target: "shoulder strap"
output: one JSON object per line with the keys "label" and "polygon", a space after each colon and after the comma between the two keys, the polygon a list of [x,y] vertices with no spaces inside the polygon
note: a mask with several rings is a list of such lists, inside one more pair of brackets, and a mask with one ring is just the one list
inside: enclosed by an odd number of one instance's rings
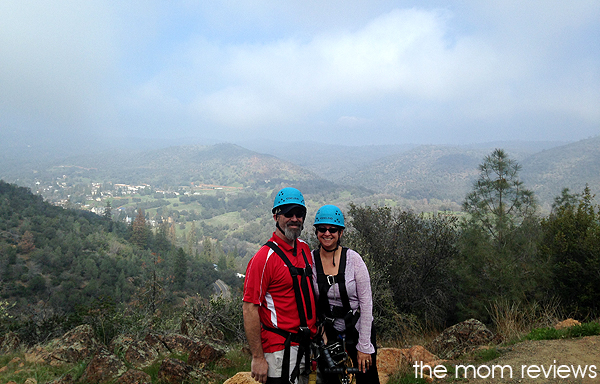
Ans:
{"label": "shoulder strap", "polygon": [[[351,310],[349,299],[345,283],[345,272],[347,261],[347,247],[342,247],[340,261],[337,276],[325,275],[318,249],[313,251],[313,257],[315,261],[315,266],[317,274],[317,282],[319,290],[319,299],[318,304],[319,310],[326,314],[329,317],[344,317],[346,313]],[[334,313],[332,313],[327,295],[328,291],[336,283],[338,283],[340,293],[340,297],[343,307],[337,310],[335,309],[341,307],[334,307]]]}
{"label": "shoulder strap", "polygon": [[347,261],[347,254],[348,248],[343,246],[340,259],[340,264],[338,272],[338,276],[341,275],[342,277],[338,281],[340,293],[340,297],[342,301],[343,307],[345,312],[351,311],[351,308],[347,291],[345,283],[345,272]]}
{"label": "shoulder strap", "polygon": [[[309,288],[309,284],[312,288],[312,269],[303,249],[302,253],[304,260],[304,268],[295,267],[278,245],[271,241],[264,244],[272,249],[283,261],[289,269],[293,282],[293,286],[298,312],[300,323],[300,328],[295,336],[290,332],[286,336],[279,331],[269,327],[263,327],[268,330],[279,334],[286,337],[284,352],[281,378],[285,378],[285,382],[293,383],[299,375],[299,365],[303,354],[307,362],[310,358],[310,351],[309,347],[310,339],[310,330],[307,325],[307,319],[313,319],[311,300],[311,294],[313,293]],[[299,346],[296,363],[291,376],[289,375],[290,347],[292,339],[298,340]],[[302,298],[302,297],[304,297],[304,304]],[[303,307],[306,306],[306,311]]]}
{"label": "shoulder strap", "polygon": [[[269,247],[281,258],[288,268],[292,277],[297,306],[300,319],[300,327],[307,327],[307,319],[311,319],[313,317],[310,297],[309,282],[312,284],[312,270],[303,249],[302,252],[305,265],[303,268],[294,266],[278,245],[271,241],[270,241],[265,244]],[[304,306],[303,304],[302,297],[304,297]],[[306,304],[306,313],[304,308]]]}

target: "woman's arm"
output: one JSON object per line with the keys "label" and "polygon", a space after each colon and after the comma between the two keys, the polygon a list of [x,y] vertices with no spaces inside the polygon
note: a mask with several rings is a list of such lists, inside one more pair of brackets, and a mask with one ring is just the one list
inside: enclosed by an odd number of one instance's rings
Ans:
{"label": "woman's arm", "polygon": [[372,344],[370,339],[371,335],[371,328],[373,320],[373,307],[371,286],[369,273],[365,263],[358,253],[352,251],[354,254],[354,275],[356,283],[356,288],[360,311],[360,317],[356,327],[359,334],[359,338],[357,346],[357,350],[366,354],[370,354],[375,352],[374,346]]}

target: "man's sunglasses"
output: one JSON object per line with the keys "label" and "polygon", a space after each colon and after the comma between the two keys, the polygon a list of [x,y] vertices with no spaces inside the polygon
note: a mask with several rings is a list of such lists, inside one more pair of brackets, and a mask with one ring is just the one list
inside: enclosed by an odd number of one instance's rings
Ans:
{"label": "man's sunglasses", "polygon": [[324,227],[317,227],[316,230],[320,233],[325,233],[328,231],[332,234],[336,233],[341,229],[337,227],[332,227],[328,228]]}
{"label": "man's sunglasses", "polygon": [[291,218],[294,216],[296,216],[298,218],[304,218],[306,214],[306,212],[304,209],[300,208],[295,208],[283,214],[286,218]]}

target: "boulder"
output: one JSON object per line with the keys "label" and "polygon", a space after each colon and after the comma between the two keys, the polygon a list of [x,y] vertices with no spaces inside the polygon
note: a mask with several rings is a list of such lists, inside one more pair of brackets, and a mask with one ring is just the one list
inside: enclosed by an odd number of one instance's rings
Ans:
{"label": "boulder", "polygon": [[398,371],[401,367],[402,361],[405,357],[401,349],[395,348],[379,348],[377,352],[377,367],[380,383],[383,384],[387,383],[389,376],[393,374]]}
{"label": "boulder", "polygon": [[48,347],[52,351],[49,357],[56,362],[75,363],[89,358],[93,355],[100,344],[95,337],[93,329],[88,325],[81,325],[64,334],[61,338],[53,340]]}
{"label": "boulder", "polygon": [[557,330],[565,328],[568,328],[574,326],[578,326],[582,324],[578,321],[571,318],[570,318],[556,324],[554,327]]}
{"label": "boulder", "polygon": [[469,319],[446,329],[439,335],[428,345],[428,349],[444,359],[453,359],[473,349],[478,346],[490,343],[495,335],[482,323],[475,319]]}
{"label": "boulder", "polygon": [[159,380],[167,383],[176,384],[189,381],[200,380],[206,376],[201,372],[195,369],[191,366],[180,360],[171,358],[167,358],[162,363],[159,369],[158,376]]}
{"label": "boulder", "polygon": [[161,340],[170,352],[183,353],[190,353],[201,345],[199,341],[193,338],[186,336],[178,334],[172,334],[163,336]]}
{"label": "boulder", "polygon": [[417,345],[410,348],[401,349],[395,348],[379,348],[377,354],[377,368],[381,384],[387,383],[389,376],[400,370],[412,370],[412,365],[416,362],[420,364],[434,366],[445,362],[437,357],[422,346]]}
{"label": "boulder", "polygon": [[138,370],[130,369],[122,375],[116,382],[118,384],[152,384],[152,380],[149,374]]}
{"label": "boulder", "polygon": [[188,364],[197,367],[205,363],[217,361],[225,355],[225,351],[221,349],[215,347],[209,344],[200,343],[197,347],[190,352],[188,359]]}
{"label": "boulder", "polygon": [[144,340],[149,346],[153,348],[160,354],[167,354],[170,352],[163,341],[163,336],[158,334],[152,333],[150,333],[145,336]]}
{"label": "boulder", "polygon": [[139,369],[149,367],[158,358],[159,354],[158,350],[151,346],[144,340],[134,340],[132,336],[120,335],[111,342],[110,348],[114,353],[122,356],[130,364]]}
{"label": "boulder", "polygon": [[251,372],[238,372],[238,373],[224,382],[223,384],[254,384],[259,383],[251,377]]}
{"label": "boulder", "polygon": [[127,368],[123,362],[106,348],[102,346],[97,351],[85,370],[80,380],[82,383],[102,383],[114,380],[126,372]]}

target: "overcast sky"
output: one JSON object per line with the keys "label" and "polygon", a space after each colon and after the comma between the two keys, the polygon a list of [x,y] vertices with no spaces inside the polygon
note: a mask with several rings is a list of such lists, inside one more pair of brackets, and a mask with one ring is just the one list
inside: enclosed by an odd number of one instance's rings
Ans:
{"label": "overcast sky", "polygon": [[554,0],[526,1],[354,1],[350,0],[254,1],[99,1],[49,1],[1,0],[0,5],[0,133],[24,139],[98,134],[104,137],[196,138],[241,143],[245,140],[270,139],[285,141],[307,140],[354,145],[400,143],[456,144],[506,140],[538,140],[575,141],[600,134],[600,1]]}

